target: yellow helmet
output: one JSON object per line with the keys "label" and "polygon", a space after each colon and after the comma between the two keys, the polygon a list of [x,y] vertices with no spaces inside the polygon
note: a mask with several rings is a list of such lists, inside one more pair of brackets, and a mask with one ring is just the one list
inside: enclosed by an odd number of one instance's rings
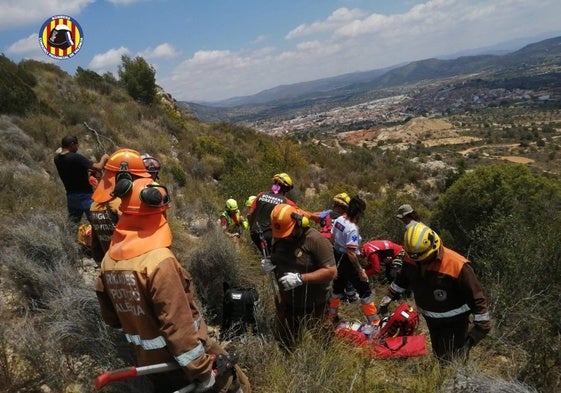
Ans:
{"label": "yellow helmet", "polygon": [[333,197],[333,203],[339,205],[343,206],[347,209],[351,198],[349,196],[346,192],[343,192],[338,194]]}
{"label": "yellow helmet", "polygon": [[256,199],[256,196],[253,195],[249,197],[248,198],[245,203],[246,208],[247,207],[250,207],[255,199]]}
{"label": "yellow helmet", "polygon": [[277,183],[278,184],[287,191],[291,190],[293,188],[293,184],[292,180],[288,174],[284,173],[278,173],[273,176],[272,181],[273,183]]}
{"label": "yellow helmet", "polygon": [[234,199],[228,199],[226,202],[226,210],[230,211],[234,211],[238,209],[238,205],[236,200]]}
{"label": "yellow helmet", "polygon": [[440,238],[437,233],[427,226],[421,223],[416,223],[416,224],[408,228],[404,235],[403,247],[408,257],[413,260],[420,262],[428,259],[436,253],[442,244]]}

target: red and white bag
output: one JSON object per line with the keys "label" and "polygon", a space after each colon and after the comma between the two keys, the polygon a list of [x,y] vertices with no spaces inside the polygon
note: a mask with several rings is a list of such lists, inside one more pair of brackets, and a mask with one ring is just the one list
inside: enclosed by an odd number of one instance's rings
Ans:
{"label": "red and white bag", "polygon": [[377,339],[382,339],[387,337],[406,336],[411,336],[416,334],[419,322],[419,316],[418,312],[405,302],[403,302],[396,308],[386,321],[382,321],[382,327],[375,337]]}

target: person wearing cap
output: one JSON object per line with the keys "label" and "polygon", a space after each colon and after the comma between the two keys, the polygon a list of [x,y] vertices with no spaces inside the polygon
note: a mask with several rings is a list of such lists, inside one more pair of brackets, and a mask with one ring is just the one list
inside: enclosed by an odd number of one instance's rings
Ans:
{"label": "person wearing cap", "polygon": [[[441,360],[449,361],[459,357],[467,357],[470,348],[474,346],[487,335],[491,328],[487,299],[469,260],[451,249],[445,247],[437,233],[429,227],[421,223],[415,223],[407,229],[404,236],[403,247],[405,251],[403,266],[389,287],[387,293],[381,300],[380,309],[385,311],[392,300],[396,299],[408,289],[412,290],[418,311],[424,316],[429,331],[433,352]],[[473,323],[470,329],[470,316],[473,316]]]}
{"label": "person wearing cap", "polygon": [[[149,177],[131,180],[127,191],[121,193],[121,216],[117,224],[109,249],[102,262],[96,285],[96,292],[103,320],[110,326],[121,331],[135,352],[138,366],[145,366],[176,361],[178,368],[169,372],[153,374],[149,376],[157,392],[162,393],[174,392],[195,383],[195,392],[250,392],[250,386],[246,376],[237,365],[223,372],[218,372],[213,365],[215,356],[228,353],[209,337],[207,326],[194,299],[195,290],[192,278],[179,262],[169,247],[172,243],[172,234],[165,214],[171,202],[167,189]],[[125,191],[124,183],[115,187]]]}
{"label": "person wearing cap", "polygon": [[[121,200],[113,194],[117,176],[126,162],[127,170],[132,179],[141,178],[148,178],[152,176],[147,170],[143,159],[138,151],[130,149],[119,149],[112,154],[107,161],[104,167],[103,175],[92,196],[93,201],[90,208],[92,231],[92,241],[91,250],[94,261],[99,265],[109,247],[115,227],[120,215],[119,207]],[[128,177],[123,172],[120,177]]]}
{"label": "person wearing cap", "polygon": [[402,204],[404,205],[399,206],[397,215],[395,216],[399,219],[404,223],[406,229],[418,222],[419,218],[417,212],[413,209],[411,205],[407,204]]}
{"label": "person wearing cap", "polygon": [[326,315],[327,305],[331,283],[337,272],[331,243],[314,228],[309,227],[309,222],[303,211],[289,204],[279,204],[274,207],[271,214],[272,232],[273,238],[270,265],[262,265],[263,272],[267,273],[273,271],[283,291],[281,298],[282,302],[277,309],[277,332],[279,339],[289,347],[295,343],[301,330],[302,324],[311,322],[313,326],[320,326]]}
{"label": "person wearing cap", "polygon": [[[293,182],[289,175],[285,173],[278,173],[273,176],[271,190],[258,193],[252,203],[247,214],[249,225],[251,238],[258,250],[269,256],[272,239],[272,235],[270,218],[272,210],[276,205],[284,203],[297,207],[295,203],[288,198],[287,194],[293,187]],[[303,214],[318,223],[320,222],[320,217],[304,211]],[[265,242],[265,250],[262,250],[263,238]]]}
{"label": "person wearing cap", "polygon": [[220,224],[223,231],[226,235],[233,238],[238,239],[240,238],[240,234],[243,229],[247,229],[249,225],[246,219],[242,216],[238,207],[237,201],[231,198],[226,201],[225,206],[225,210],[222,211],[219,218]]}
{"label": "person wearing cap", "polygon": [[104,153],[99,162],[94,162],[77,152],[79,147],[78,137],[71,135],[66,135],[61,142],[61,148],[57,152],[55,156],[54,161],[59,176],[63,183],[66,192],[67,208],[70,220],[75,224],[79,224],[83,215],[90,221],[90,208],[92,201],[93,188],[89,181],[89,175],[88,170],[92,170],[101,171],[110,156]]}
{"label": "person wearing cap", "polygon": [[333,283],[333,291],[330,301],[328,318],[334,322],[338,321],[338,311],[341,300],[344,296],[344,291],[348,281],[358,292],[362,310],[369,324],[373,326],[379,326],[380,320],[376,307],[373,301],[373,295],[365,269],[361,265],[359,261],[361,238],[359,232],[358,223],[361,217],[363,217],[366,207],[366,203],[357,196],[351,198],[346,213],[335,220],[332,231],[333,235],[333,250],[337,264],[337,276]]}

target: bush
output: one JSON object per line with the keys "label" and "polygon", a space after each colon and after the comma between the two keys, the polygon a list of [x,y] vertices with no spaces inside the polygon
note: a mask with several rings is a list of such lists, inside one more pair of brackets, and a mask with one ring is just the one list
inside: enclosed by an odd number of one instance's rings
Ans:
{"label": "bush", "polygon": [[212,324],[220,324],[222,319],[223,282],[227,282],[232,287],[240,286],[240,267],[241,259],[239,254],[236,250],[235,243],[223,233],[220,227],[217,226],[205,234],[205,240],[204,245],[201,249],[194,252],[190,257],[190,265],[187,267],[193,278],[196,291],[198,297],[205,310],[205,316],[208,322]]}

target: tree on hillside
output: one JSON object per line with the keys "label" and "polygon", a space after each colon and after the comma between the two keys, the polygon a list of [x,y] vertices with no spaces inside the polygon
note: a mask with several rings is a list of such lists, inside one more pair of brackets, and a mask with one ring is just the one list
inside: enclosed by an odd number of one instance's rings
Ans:
{"label": "tree on hillside", "polygon": [[435,206],[432,219],[432,226],[442,234],[451,246],[461,252],[465,253],[469,251],[470,245],[477,237],[477,233],[502,218],[520,212],[520,217],[523,221],[518,225],[532,225],[544,213],[541,207],[545,201],[550,201],[561,198],[561,186],[559,182],[544,176],[533,175],[528,168],[522,165],[499,164],[479,168],[462,176],[441,196]]}
{"label": "tree on hillside", "polygon": [[124,86],[131,97],[142,104],[149,105],[155,101],[156,93],[155,69],[146,62],[143,58],[139,56],[133,59],[126,55],[121,56],[122,63],[119,67],[118,72],[121,82]]}

